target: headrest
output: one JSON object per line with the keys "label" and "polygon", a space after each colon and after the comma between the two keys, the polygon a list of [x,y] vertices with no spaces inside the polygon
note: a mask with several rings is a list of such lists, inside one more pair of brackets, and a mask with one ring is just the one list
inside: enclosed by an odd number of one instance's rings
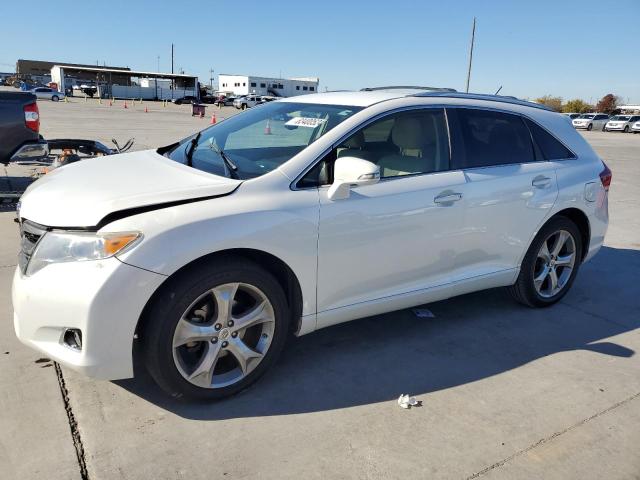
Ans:
{"label": "headrest", "polygon": [[364,131],[360,130],[357,132],[343,143],[343,146],[350,149],[360,149],[364,148],[365,142]]}
{"label": "headrest", "polygon": [[400,116],[396,120],[392,130],[392,140],[395,145],[402,149],[417,149],[422,147],[424,143],[423,132],[422,126],[420,120],[415,117]]}

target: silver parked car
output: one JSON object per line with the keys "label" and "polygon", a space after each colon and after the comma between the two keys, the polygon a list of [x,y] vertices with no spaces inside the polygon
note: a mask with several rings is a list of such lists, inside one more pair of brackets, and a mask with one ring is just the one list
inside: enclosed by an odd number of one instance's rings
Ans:
{"label": "silver parked car", "polygon": [[65,94],[48,87],[36,87],[30,91],[35,94],[38,99],[46,99],[51,100],[56,102],[60,100],[65,98]]}
{"label": "silver parked car", "polygon": [[636,122],[640,121],[640,115],[618,115],[611,117],[604,127],[604,131],[620,131],[626,133],[628,133]]}
{"label": "silver parked car", "polygon": [[572,121],[574,128],[579,129],[585,129],[589,131],[593,129],[601,129],[604,131],[605,126],[609,118],[608,114],[592,113],[586,113],[581,115]]}

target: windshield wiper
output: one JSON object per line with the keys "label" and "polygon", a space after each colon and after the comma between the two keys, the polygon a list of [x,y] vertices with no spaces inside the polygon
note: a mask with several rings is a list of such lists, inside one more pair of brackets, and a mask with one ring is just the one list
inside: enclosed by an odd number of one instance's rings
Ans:
{"label": "windshield wiper", "polygon": [[237,166],[218,145],[212,142],[210,146],[212,150],[219,154],[228,170],[230,178],[241,179],[237,173],[238,168]]}
{"label": "windshield wiper", "polygon": [[187,166],[192,167],[192,157],[199,140],[201,136],[201,132],[198,132],[196,136],[190,141],[190,145],[186,153],[187,165]]}

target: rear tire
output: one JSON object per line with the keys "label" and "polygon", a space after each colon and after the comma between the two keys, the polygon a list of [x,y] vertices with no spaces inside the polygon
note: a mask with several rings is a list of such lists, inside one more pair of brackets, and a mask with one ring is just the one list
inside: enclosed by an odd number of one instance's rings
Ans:
{"label": "rear tire", "polygon": [[591,131],[593,127],[592,123],[591,125],[590,123],[587,127],[587,131]]}
{"label": "rear tire", "polygon": [[[580,232],[576,224],[564,216],[558,216],[553,218],[541,228],[531,244],[522,262],[520,272],[516,283],[507,289],[514,299],[522,304],[533,308],[550,306],[559,301],[570,289],[577,274],[582,258],[582,241]],[[566,235],[566,240],[555,250],[557,240],[561,241]]]}
{"label": "rear tire", "polygon": [[[168,281],[145,314],[145,325],[142,336],[144,362],[148,371],[160,387],[172,397],[206,400],[218,400],[244,390],[256,381],[274,364],[282,350],[288,335],[290,316],[287,301],[282,288],[273,276],[255,263],[246,259],[228,256],[187,269]],[[259,319],[245,327],[247,319],[255,310]],[[202,367],[207,359],[212,359],[211,369]]]}
{"label": "rear tire", "polygon": [[55,102],[58,102],[59,101],[59,97],[57,95],[53,95],[55,96],[52,96],[51,100]]}
{"label": "rear tire", "polygon": [[629,133],[629,126],[627,126],[629,125],[625,126],[624,131],[624,133]]}

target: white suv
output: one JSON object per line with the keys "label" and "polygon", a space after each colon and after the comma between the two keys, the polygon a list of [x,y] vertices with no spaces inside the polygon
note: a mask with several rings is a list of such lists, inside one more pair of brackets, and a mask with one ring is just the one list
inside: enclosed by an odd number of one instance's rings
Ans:
{"label": "white suv", "polygon": [[115,379],[133,376],[132,351],[140,352],[151,375],[170,395],[214,399],[237,392],[252,383],[274,363],[289,333],[303,335],[334,324],[435,301],[483,289],[506,286],[518,301],[530,307],[546,307],[560,300],[571,287],[581,264],[593,256],[603,243],[608,221],[608,192],[612,173],[564,117],[535,104],[504,97],[406,89],[312,94],[273,102],[230,118],[180,142],[158,149],[92,159],[62,167],[34,183],[23,196],[18,215],[23,245],[13,283],[14,324],[19,339],[70,368],[98,378]]}

